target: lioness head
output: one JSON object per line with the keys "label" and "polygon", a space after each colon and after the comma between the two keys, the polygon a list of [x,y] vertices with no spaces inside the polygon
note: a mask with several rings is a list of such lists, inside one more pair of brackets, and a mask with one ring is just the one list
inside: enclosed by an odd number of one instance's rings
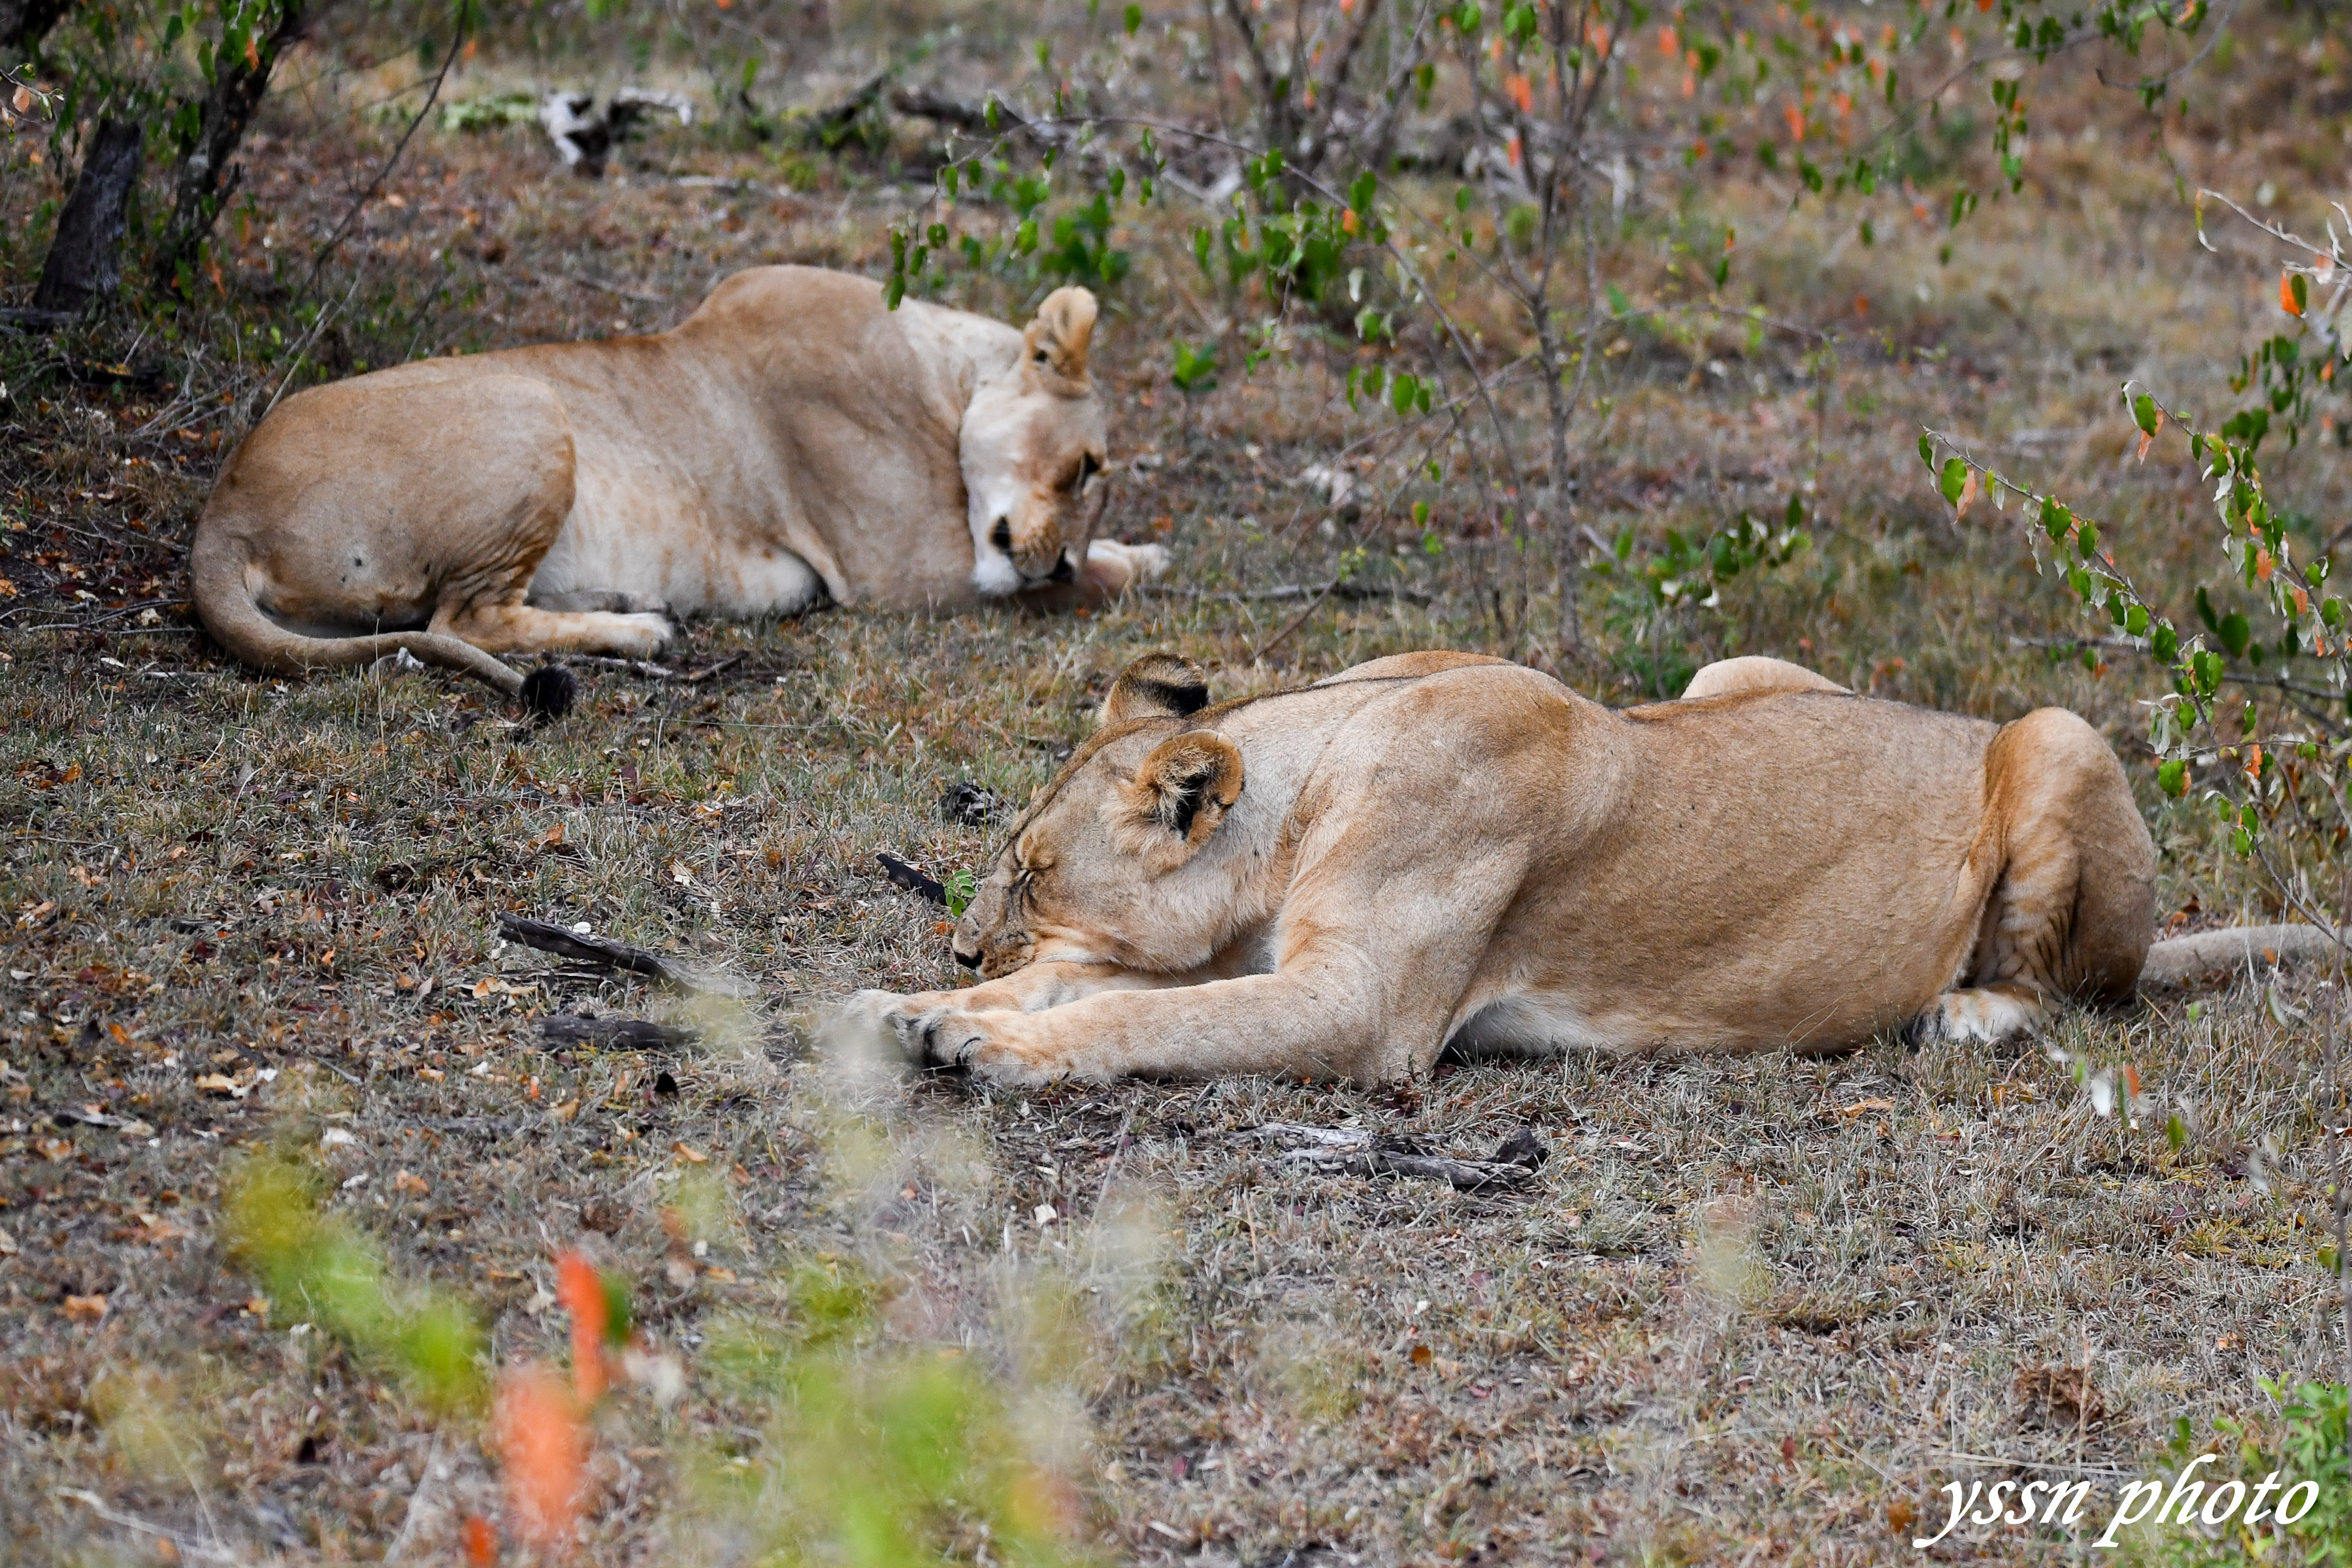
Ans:
{"label": "lioness head", "polygon": [[1089,347],[1097,312],[1095,298],[1083,288],[1062,288],[1049,294],[1024,331],[1023,352],[1015,365],[981,384],[966,411],[961,429],[960,453],[975,554],[973,583],[982,594],[1000,595],[1073,577],[1081,565],[1108,490],[1100,476],[1107,459],[1106,422],[1088,369]]}
{"label": "lioness head", "polygon": [[1212,843],[1244,788],[1242,753],[1223,734],[1189,722],[1207,703],[1206,681],[1198,668],[1172,654],[1139,659],[1121,674],[1104,700],[1098,731],[1084,742],[1014,826],[1009,843],[957,926],[952,944],[957,961],[992,979],[1040,960],[1107,962],[1151,972],[1177,973],[1207,963],[1226,940],[1234,900],[1205,885],[1192,898],[1167,881]]}

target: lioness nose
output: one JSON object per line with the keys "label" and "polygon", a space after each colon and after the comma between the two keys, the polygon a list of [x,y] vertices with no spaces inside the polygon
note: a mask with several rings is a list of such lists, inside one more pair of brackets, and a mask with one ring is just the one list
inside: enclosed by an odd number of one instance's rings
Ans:
{"label": "lioness nose", "polygon": [[982,955],[977,952],[967,952],[960,945],[951,948],[952,954],[956,962],[962,966],[976,971],[982,965]]}

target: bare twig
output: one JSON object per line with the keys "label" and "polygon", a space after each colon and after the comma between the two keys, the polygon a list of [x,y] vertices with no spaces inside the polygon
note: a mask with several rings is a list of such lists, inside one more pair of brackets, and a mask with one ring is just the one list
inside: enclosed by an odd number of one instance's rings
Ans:
{"label": "bare twig", "polygon": [[450,46],[432,81],[425,100],[408,124],[394,150],[314,255],[310,270],[297,299],[298,305],[311,294],[326,259],[337,248],[366,205],[374,198],[399,161],[419,126],[431,110],[465,41],[467,8],[462,3],[455,8],[455,25]]}
{"label": "bare twig", "polygon": [[688,1046],[700,1037],[700,1032],[691,1027],[656,1024],[646,1020],[622,1018],[592,1018],[559,1014],[541,1019],[541,1037],[551,1045],[587,1045],[604,1048],[667,1049]]}
{"label": "bare twig", "polygon": [[500,936],[525,946],[612,970],[645,974],[686,990],[740,999],[757,995],[757,986],[739,978],[705,972],[648,950],[603,937],[575,931],[562,925],[502,913],[497,918]]}
{"label": "bare twig", "polygon": [[584,654],[561,655],[554,662],[581,665],[611,669],[654,680],[688,685],[701,684],[741,663],[745,656],[740,652],[699,670],[681,671],[647,661]]}
{"label": "bare twig", "polygon": [[570,273],[552,274],[533,272],[529,275],[539,281],[551,286],[568,284],[651,306],[662,307],[672,303],[669,300],[600,280]]}
{"label": "bare twig", "polygon": [[1296,1145],[1278,1157],[1283,1164],[1302,1165],[1328,1173],[1401,1176],[1441,1180],[1461,1190],[1521,1187],[1530,1184],[1550,1153],[1530,1127],[1524,1127],[1505,1142],[1488,1160],[1474,1160],[1425,1152],[1400,1141],[1379,1138],[1362,1130],[1318,1128],[1274,1121],[1234,1132],[1233,1139]]}
{"label": "bare twig", "polygon": [[171,1543],[179,1554],[204,1562],[240,1566],[243,1560],[225,1548],[208,1543],[203,1540],[112,1508],[99,1495],[87,1489],[62,1487],[53,1489],[51,1495],[82,1503],[102,1521]]}

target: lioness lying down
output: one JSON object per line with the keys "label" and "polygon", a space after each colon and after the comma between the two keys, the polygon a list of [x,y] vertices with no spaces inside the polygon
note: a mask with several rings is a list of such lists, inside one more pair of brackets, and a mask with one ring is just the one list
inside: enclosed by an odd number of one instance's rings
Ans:
{"label": "lioness lying down", "polygon": [[2116,999],[2131,993],[2151,947],[2154,850],[2117,760],[2095,730],[2071,712],[2045,708],[2004,726],[1860,697],[1779,660],[1737,659],[1702,670],[1683,700],[1612,712],[1524,667],[1472,655],[1425,653],[1374,660],[1307,688],[1210,707],[1201,672],[1170,655],[1139,660],[1106,696],[1099,728],[1037,795],[954,933],[955,956],[983,977],[966,991],[856,996],[837,1026],[928,1061],[1007,1080],[1255,1072],[1385,1081],[1428,1070],[1442,1051],[1540,1053],[1566,1048],[1837,1049],[1900,1026],[1923,1037],[2000,1038],[2035,1027],[2062,998]]}
{"label": "lioness lying down", "polygon": [[495,656],[568,650],[643,657],[669,639],[671,616],[793,614],[826,600],[937,608],[1032,590],[1113,595],[1165,565],[1164,550],[1091,539],[1107,495],[1104,413],[1087,367],[1097,302],[1084,289],[1056,289],[1025,330],[912,300],[887,310],[878,285],[853,275],[773,266],[730,278],[677,329],[653,336],[544,345],[403,365],[297,394],[260,423],[226,464],[197,527],[190,558],[194,602],[215,639],[245,661],[272,671],[356,664],[401,650],[520,693],[524,679]]}

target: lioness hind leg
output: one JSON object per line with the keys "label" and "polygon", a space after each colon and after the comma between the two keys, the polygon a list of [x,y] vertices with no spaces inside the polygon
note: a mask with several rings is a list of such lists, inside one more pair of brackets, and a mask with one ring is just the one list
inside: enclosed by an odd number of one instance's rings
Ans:
{"label": "lioness hind leg", "polygon": [[432,629],[457,637],[493,654],[583,652],[641,658],[659,650],[674,636],[674,627],[665,616],[649,613],[623,614],[599,611],[551,611],[520,604],[465,605],[436,616]]}
{"label": "lioness hind leg", "polygon": [[2130,993],[2153,933],[2155,851],[2116,755],[2096,731],[2072,712],[2050,708],[2004,726],[1987,752],[1985,837],[1973,853],[1995,859],[1998,868],[1960,986],[1937,999],[1914,1025],[1914,1037],[1997,1040],[2037,1028],[2062,997],[2112,1001]]}

